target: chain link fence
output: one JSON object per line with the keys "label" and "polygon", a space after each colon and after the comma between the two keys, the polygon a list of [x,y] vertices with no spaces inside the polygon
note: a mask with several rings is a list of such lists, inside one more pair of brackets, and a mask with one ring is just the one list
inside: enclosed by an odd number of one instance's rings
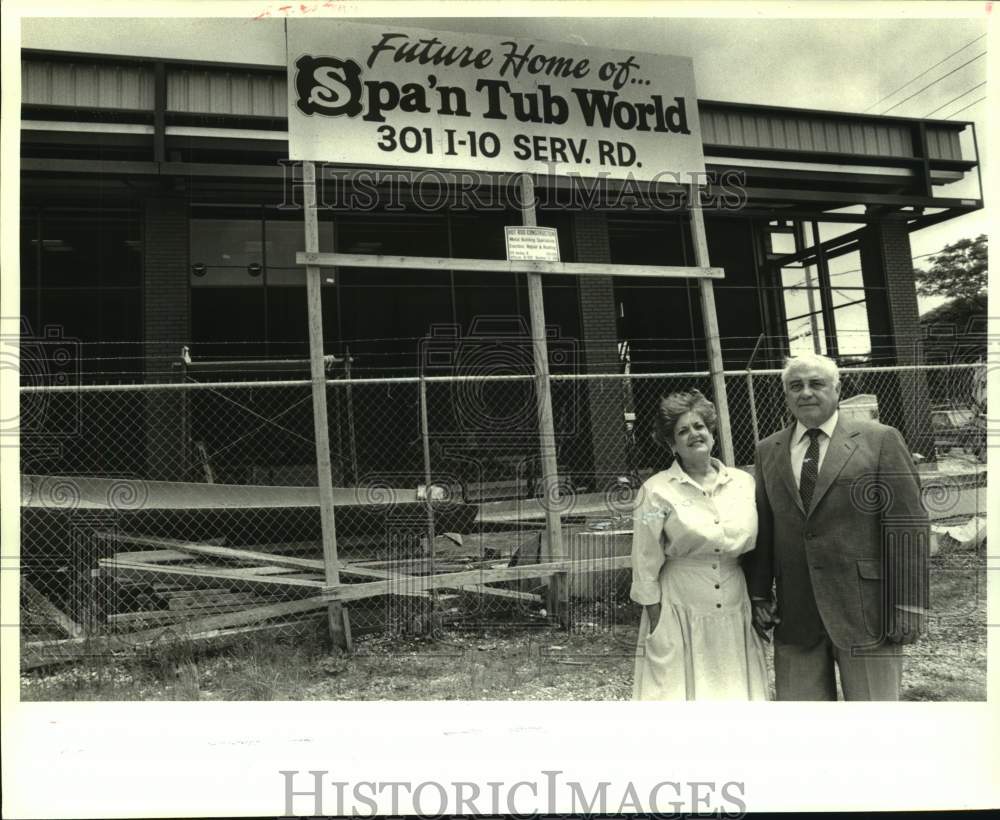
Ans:
{"label": "chain link fence", "polygon": [[[21,487],[22,664],[27,668],[111,651],[161,653],[180,642],[211,646],[249,635],[323,638],[326,633],[325,570],[318,500],[310,383],[301,379],[22,389]],[[330,380],[327,395],[340,578],[343,585],[385,582],[379,593],[347,603],[352,632],[428,632],[445,623],[478,627],[496,622],[534,624],[547,617],[549,577],[515,578],[498,570],[543,563],[551,557],[545,523],[547,506],[559,511],[565,557],[607,561],[607,572],[565,573],[569,623],[579,602],[627,600],[632,502],[643,479],[666,466],[665,454],[650,438],[659,397],[693,387],[712,397],[709,373],[553,375],[550,380],[558,472],[558,497],[545,497],[541,479],[536,378],[524,369],[503,375]],[[919,461],[961,457],[974,464],[986,458],[985,364],[843,370],[841,412],[898,426]],[[737,465],[751,465],[755,443],[788,423],[779,370],[726,373],[731,428]],[[427,587],[421,577],[445,573],[466,573],[450,586]]]}

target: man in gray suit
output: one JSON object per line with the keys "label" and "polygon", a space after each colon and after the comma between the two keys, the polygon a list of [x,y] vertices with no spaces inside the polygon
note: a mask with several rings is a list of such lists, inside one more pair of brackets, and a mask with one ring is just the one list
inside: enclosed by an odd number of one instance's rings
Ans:
{"label": "man in gray suit", "polygon": [[899,700],[902,668],[901,645],[918,639],[928,604],[928,519],[921,502],[920,482],[909,451],[897,429],[875,422],[850,420],[838,413],[840,382],[836,364],[826,356],[806,355],[790,359],[782,374],[786,403],[796,423],[759,442],[756,454],[756,486],[759,529],[756,549],[748,554],[745,569],[753,605],[754,625],[763,636],[774,626],[776,695],[779,700],[834,700],[838,697],[833,668],[837,667],[845,700]]}

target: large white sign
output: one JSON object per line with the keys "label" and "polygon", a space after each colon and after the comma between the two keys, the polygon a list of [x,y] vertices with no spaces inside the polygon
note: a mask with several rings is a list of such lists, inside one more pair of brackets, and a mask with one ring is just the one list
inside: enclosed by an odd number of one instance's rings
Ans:
{"label": "large white sign", "polygon": [[363,165],[505,172],[524,172],[672,181],[705,171],[691,58],[619,51],[501,37],[324,20],[288,20],[289,155],[291,159]]}

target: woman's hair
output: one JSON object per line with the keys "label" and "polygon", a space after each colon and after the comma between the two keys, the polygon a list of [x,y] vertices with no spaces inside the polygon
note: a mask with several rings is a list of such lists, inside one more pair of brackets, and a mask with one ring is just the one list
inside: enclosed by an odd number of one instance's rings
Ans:
{"label": "woman's hair", "polygon": [[716,431],[717,413],[713,404],[696,388],[690,391],[676,392],[661,398],[654,421],[653,438],[656,443],[669,450],[678,420],[686,413],[693,412],[698,414],[712,433]]}

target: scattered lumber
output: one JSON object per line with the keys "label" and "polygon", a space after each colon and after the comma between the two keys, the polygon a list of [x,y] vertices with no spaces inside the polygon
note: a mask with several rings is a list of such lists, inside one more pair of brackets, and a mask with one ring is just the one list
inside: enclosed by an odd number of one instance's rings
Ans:
{"label": "scattered lumber", "polygon": [[[271,638],[294,637],[316,624],[318,620],[326,616],[322,614],[274,623],[265,623],[207,630],[202,632],[184,635],[183,639],[201,651],[220,648],[241,638],[252,635],[259,636],[266,635]],[[105,639],[93,639],[90,646],[83,652],[75,648],[71,651],[52,645],[48,654],[35,654],[29,657],[22,653],[22,669],[28,670],[65,663],[86,655],[109,654],[126,649],[114,637]],[[128,646],[127,650],[132,651],[154,645],[155,641]]]}
{"label": "scattered lumber", "polygon": [[208,557],[295,569],[323,570],[323,561],[318,559],[309,559],[248,550],[238,548],[212,545],[205,543],[189,542],[173,539],[159,537],[137,536],[113,533],[98,533],[109,537],[113,537],[122,543],[128,543],[142,546],[159,548],[201,557]]}
{"label": "scattered lumber", "polygon": [[[484,531],[465,534],[445,533],[434,538],[434,559],[453,560],[459,559],[484,560],[509,559],[521,549],[538,543],[540,532],[536,529],[519,529],[500,531]],[[425,538],[423,547],[427,552],[427,543]]]}
{"label": "scattered lumber", "polygon": [[[26,581],[25,596],[69,637],[64,639],[28,642],[22,645],[22,669],[30,669],[92,655],[111,655],[144,649],[179,640],[205,646],[250,634],[294,634],[295,630],[324,617],[330,601],[363,599],[381,595],[396,595],[428,601],[436,597],[438,607],[464,595],[488,596],[521,602],[542,603],[541,595],[487,585],[492,582],[544,577],[567,569],[566,561],[527,567],[510,567],[511,560],[527,551],[538,553],[539,529],[520,529],[462,535],[448,532],[435,540],[434,554],[389,561],[371,559],[385,554],[384,546],[359,537],[357,545],[368,560],[340,562],[340,575],[354,582],[327,588],[319,541],[290,542],[228,547],[220,537],[189,540],[102,530],[96,535],[108,538],[117,550],[111,557],[97,560],[97,567],[126,588],[130,607],[141,601],[144,611],[110,613],[106,618],[111,634],[85,636],[78,625]],[[599,568],[609,568],[605,560]]]}
{"label": "scattered lumber", "polygon": [[186,609],[148,610],[126,613],[113,614],[108,616],[108,624],[119,631],[149,627],[191,619],[194,616],[206,614],[217,614],[235,611],[246,608],[247,604],[243,603],[233,603],[229,604],[219,604],[199,610],[195,609]]}
{"label": "scattered lumber", "polygon": [[28,580],[21,577],[21,587],[29,604],[37,609],[40,614],[71,637],[77,637],[83,633],[83,628],[54,604],[50,600],[47,596],[38,591]]}
{"label": "scattered lumber", "polygon": [[251,605],[260,601],[253,594],[223,591],[217,592],[216,591],[196,591],[188,594],[172,596],[168,604],[168,610],[187,610],[211,608],[215,608],[221,605],[236,604]]}
{"label": "scattered lumber", "polygon": [[323,582],[296,578],[290,578],[274,573],[259,571],[266,568],[246,568],[228,569],[207,565],[181,565],[151,564],[136,562],[118,562],[112,563],[107,559],[99,559],[98,563],[100,567],[112,570],[116,577],[135,578],[144,574],[152,578],[160,579],[173,576],[191,579],[192,583],[215,582],[219,580],[230,580],[241,586],[248,584],[256,584],[274,587],[290,587],[319,588],[323,586]]}
{"label": "scattered lumber", "polygon": [[144,648],[160,643],[164,644],[178,640],[189,640],[222,630],[250,625],[259,625],[276,618],[326,610],[328,604],[321,596],[243,609],[233,612],[216,614],[176,624],[170,624],[129,633],[100,637],[73,638],[57,641],[28,642],[22,645],[21,666],[23,671],[88,655],[104,655]]}
{"label": "scattered lumber", "polygon": [[[575,561],[566,559],[551,562],[486,570],[482,569],[428,576],[407,576],[407,582],[413,592],[427,589],[463,587],[478,582],[482,584],[490,581],[517,580],[546,577],[561,572],[583,572],[604,571],[631,566],[631,555],[606,558]],[[322,597],[327,600],[349,601],[389,593],[393,582],[388,580],[356,584],[343,584],[325,589]]]}

